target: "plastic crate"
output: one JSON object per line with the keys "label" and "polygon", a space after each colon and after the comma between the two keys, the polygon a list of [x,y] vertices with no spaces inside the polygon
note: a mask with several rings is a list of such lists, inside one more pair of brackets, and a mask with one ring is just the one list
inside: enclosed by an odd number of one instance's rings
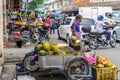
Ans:
{"label": "plastic crate", "polygon": [[95,66],[93,67],[92,68],[92,73],[94,80],[116,80],[117,78],[117,68],[116,67],[114,68],[110,67],[100,68],[96,68]]}

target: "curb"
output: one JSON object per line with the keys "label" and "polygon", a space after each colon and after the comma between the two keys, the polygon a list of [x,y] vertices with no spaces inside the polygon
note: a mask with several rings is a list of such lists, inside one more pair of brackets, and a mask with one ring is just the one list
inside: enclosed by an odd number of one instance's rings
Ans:
{"label": "curb", "polygon": [[0,66],[0,76],[2,72],[2,66]]}

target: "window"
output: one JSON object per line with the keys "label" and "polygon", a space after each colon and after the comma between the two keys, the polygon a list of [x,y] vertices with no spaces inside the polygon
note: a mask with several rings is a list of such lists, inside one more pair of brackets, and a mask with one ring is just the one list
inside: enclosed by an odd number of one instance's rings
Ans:
{"label": "window", "polygon": [[58,9],[60,6],[58,2],[57,7]]}
{"label": "window", "polygon": [[81,23],[79,24],[84,25],[95,25],[95,21],[92,19],[83,18]]}
{"label": "window", "polygon": [[119,26],[120,26],[120,22],[117,22],[116,25]]}
{"label": "window", "polygon": [[112,15],[113,18],[120,18],[120,13],[118,12],[113,12]]}
{"label": "window", "polygon": [[68,18],[63,21],[63,25],[69,25],[72,19]]}

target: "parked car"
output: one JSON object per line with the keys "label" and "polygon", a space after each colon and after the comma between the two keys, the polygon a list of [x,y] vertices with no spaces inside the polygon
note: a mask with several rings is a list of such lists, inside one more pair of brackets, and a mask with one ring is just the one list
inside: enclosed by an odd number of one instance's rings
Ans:
{"label": "parked car", "polygon": [[[64,19],[63,25],[62,23],[58,29],[58,39],[65,39],[67,42],[68,44],[72,35],[71,28],[73,22],[75,18],[76,17],[66,17],[65,21]],[[91,18],[83,18],[81,23],[80,24],[81,38],[83,40],[87,39],[85,37],[86,32],[85,34],[81,29],[83,26],[90,26],[91,28],[91,32],[94,32],[95,31],[94,27],[95,25],[95,21]]]}
{"label": "parked car", "polygon": [[56,29],[58,29],[60,25],[60,20],[55,20],[54,27]]}
{"label": "parked car", "polygon": [[120,41],[120,22],[117,22],[115,27],[113,29],[113,33],[112,34],[114,37],[116,41]]}

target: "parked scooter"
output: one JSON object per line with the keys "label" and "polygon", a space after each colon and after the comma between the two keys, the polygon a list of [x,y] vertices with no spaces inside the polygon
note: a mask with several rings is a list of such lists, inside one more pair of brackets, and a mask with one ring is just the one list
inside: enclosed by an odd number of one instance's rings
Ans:
{"label": "parked scooter", "polygon": [[[34,49],[34,50],[28,53],[27,52],[23,60],[23,64],[26,70],[33,71],[35,71],[39,68],[38,63],[38,51],[36,49],[36,45]],[[47,40],[43,37],[41,37],[38,39],[38,43],[39,43],[44,40]]]}
{"label": "parked scooter", "polygon": [[49,28],[46,28],[34,26],[34,27],[30,29],[31,33],[30,36],[32,40],[33,42],[34,40],[34,42],[38,40],[39,37],[45,37],[49,42],[48,29]]}

